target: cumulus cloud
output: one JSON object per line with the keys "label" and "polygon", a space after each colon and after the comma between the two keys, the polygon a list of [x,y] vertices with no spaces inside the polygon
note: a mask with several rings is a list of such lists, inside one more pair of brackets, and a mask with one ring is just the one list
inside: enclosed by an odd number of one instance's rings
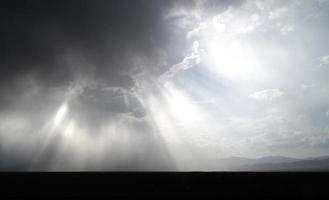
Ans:
{"label": "cumulus cloud", "polygon": [[320,58],[321,66],[329,66],[329,55],[325,56],[324,56]]}
{"label": "cumulus cloud", "polygon": [[283,7],[279,8],[270,12],[268,17],[272,20],[275,19],[282,17],[283,14],[287,12],[288,12],[288,8],[286,7]]}
{"label": "cumulus cloud", "polygon": [[276,99],[284,95],[284,92],[278,89],[266,89],[264,90],[255,92],[249,95],[248,98],[251,98],[261,102],[264,101],[271,101]]}
{"label": "cumulus cloud", "polygon": [[294,26],[293,26],[289,24],[285,25],[281,28],[280,32],[281,30],[281,34],[285,35],[289,33],[294,31]]}

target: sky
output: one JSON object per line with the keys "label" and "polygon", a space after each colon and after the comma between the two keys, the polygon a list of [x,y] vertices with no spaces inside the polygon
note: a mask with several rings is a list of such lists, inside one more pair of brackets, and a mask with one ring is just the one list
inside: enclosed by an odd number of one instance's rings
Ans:
{"label": "sky", "polygon": [[0,2],[0,131],[0,170],[41,171],[152,171],[157,170],[172,171],[205,170],[205,166],[221,158],[236,156],[253,158],[276,155],[300,158],[329,155],[329,25],[329,0],[304,1],[300,0],[151,0],[95,0],[66,0],[52,1],[30,0],[12,1],[6,0]]}

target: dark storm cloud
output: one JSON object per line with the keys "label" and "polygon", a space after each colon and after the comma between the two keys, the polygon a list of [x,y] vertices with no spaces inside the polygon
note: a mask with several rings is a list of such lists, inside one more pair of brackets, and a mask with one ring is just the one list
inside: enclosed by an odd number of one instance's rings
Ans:
{"label": "dark storm cloud", "polygon": [[54,2],[42,1],[1,1],[1,22],[2,26],[0,36],[1,49],[0,58],[2,82],[8,82],[28,73],[42,80],[43,84],[55,85],[67,83],[72,77],[72,72],[69,66],[62,61],[65,55],[72,52],[80,56],[94,72],[97,79],[110,85],[129,87],[133,84],[128,73],[133,65],[130,59],[136,52],[149,58],[155,58],[157,50],[165,41],[165,37],[162,33],[161,13],[165,7],[161,1],[98,1],[58,1]]}
{"label": "dark storm cloud", "polygon": [[[45,157],[52,159],[60,148],[56,145],[61,143],[61,138],[57,142],[52,138],[43,150],[40,146],[44,143],[43,138],[43,128],[52,120],[58,109],[67,99],[67,93],[72,85],[82,86],[82,91],[69,102],[70,110],[69,117],[74,117],[92,132],[97,132],[102,125],[109,119],[115,120],[116,114],[122,114],[136,118],[142,118],[145,114],[139,101],[129,89],[134,85],[129,73],[144,62],[136,63],[136,57],[141,59],[146,58],[151,72],[153,66],[158,66],[159,53],[168,39],[168,32],[165,31],[162,20],[162,12],[169,4],[162,1],[130,1],[126,0],[110,1],[86,1],[82,0],[64,1],[36,1],[23,0],[21,1],[0,1],[0,8],[0,69],[0,98],[1,108],[0,112],[2,121],[0,126],[1,146],[1,169],[28,168],[30,160],[35,157],[34,153],[43,152],[39,163],[49,163]],[[80,83],[85,79],[97,86],[93,88]],[[150,130],[141,131],[136,127],[132,132],[144,132],[146,136]],[[9,159],[11,153],[16,155]],[[32,145],[24,142],[31,141]],[[24,146],[23,150],[18,146]]]}
{"label": "dark storm cloud", "polygon": [[[176,40],[170,35],[171,31],[161,16],[177,1],[163,1],[157,0],[153,1],[143,0],[132,1],[128,0],[114,0],[110,1],[102,0],[91,1],[85,0],[75,0],[69,1],[61,0],[53,2],[36,0],[7,1],[0,2],[0,22],[2,26],[0,33],[0,42],[1,46],[0,55],[1,74],[0,81],[7,84],[18,79],[26,74],[32,75],[35,79],[39,79],[43,85],[52,86],[65,85],[74,78],[75,73],[93,73],[95,79],[110,86],[132,87],[133,83],[129,75],[130,71],[142,63],[136,63],[135,57],[147,58],[149,70],[154,70],[165,54],[169,60],[176,61],[173,57],[178,57],[171,52],[176,52],[170,42]],[[196,7],[201,2],[205,9],[217,11],[226,7],[222,5],[231,5],[231,1],[210,1],[182,1],[184,7]],[[79,66],[74,68],[66,57],[75,56]],[[175,35],[183,38],[182,35]]]}
{"label": "dark storm cloud", "polygon": [[70,110],[69,112],[71,117],[78,120],[80,124],[89,126],[92,130],[96,130],[104,124],[108,123],[110,119],[111,120],[118,114],[125,114],[133,117],[140,118],[145,117],[145,111],[143,107],[139,101],[133,93],[129,91],[122,88],[114,88],[88,87],[83,90],[85,91],[73,96],[69,102],[68,102]]}
{"label": "dark storm cloud", "polygon": [[[164,13],[171,9],[178,1],[142,0],[135,1],[125,0],[98,0],[94,1],[78,0],[67,1],[61,0],[55,2],[34,0],[8,1],[10,0],[0,1],[0,22],[2,27],[0,31],[0,89],[1,95],[0,102],[3,107],[7,107],[16,103],[23,93],[28,93],[36,87],[42,87],[45,92],[51,88],[59,88],[64,89],[81,77],[86,78],[99,84],[103,87],[120,87],[128,89],[135,85],[130,75],[140,68],[159,75],[167,70],[184,57],[186,47],[185,32],[176,34],[169,22],[163,19]],[[210,10],[222,9],[224,4],[230,4],[226,1],[184,1],[180,2],[184,8],[196,8],[199,2]],[[29,84],[32,79],[34,84]],[[41,99],[45,96],[39,95]]]}
{"label": "dark storm cloud", "polygon": [[[176,30],[171,21],[164,17],[166,12],[172,9],[177,2],[172,0],[59,0],[55,1],[33,0],[5,0],[0,2],[0,164],[0,170],[25,170],[30,168],[40,170],[57,169],[56,163],[60,163],[59,169],[71,169],[84,168],[76,158],[93,163],[91,168],[102,169],[145,169],[148,165],[151,169],[170,169],[174,168],[166,145],[145,108],[135,91],[144,90],[140,93],[153,93],[161,100],[161,92],[152,81],[145,80],[145,87],[140,87],[131,78],[144,69],[151,76],[144,78],[155,79],[185,58],[188,45],[185,31]],[[222,11],[229,5],[236,4],[231,1],[199,0],[201,1],[183,1],[182,8],[197,9],[201,4],[203,10],[210,15]],[[67,112],[58,117],[58,114],[67,102]],[[61,123],[56,123],[56,118],[62,118]],[[97,155],[106,150],[105,156]],[[104,140],[107,145],[99,146]],[[99,161],[97,156],[104,160]],[[100,131],[105,126],[106,130]],[[107,154],[111,154],[111,160]]]}

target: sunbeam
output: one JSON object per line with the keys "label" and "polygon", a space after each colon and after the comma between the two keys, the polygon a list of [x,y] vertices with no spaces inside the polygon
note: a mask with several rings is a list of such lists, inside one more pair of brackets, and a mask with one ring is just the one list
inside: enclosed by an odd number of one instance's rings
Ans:
{"label": "sunbeam", "polygon": [[1,51],[0,58],[0,170],[48,171],[162,171],[227,170],[231,167],[225,157],[238,157],[253,158],[273,156],[293,157],[301,159],[327,155],[329,151],[329,79],[328,0],[307,2],[295,0],[280,1],[264,0],[220,1],[204,0],[178,1],[145,1],[138,0],[124,3],[117,1],[60,1],[53,3],[35,1],[26,3],[7,3],[0,18],[4,29],[0,34]]}

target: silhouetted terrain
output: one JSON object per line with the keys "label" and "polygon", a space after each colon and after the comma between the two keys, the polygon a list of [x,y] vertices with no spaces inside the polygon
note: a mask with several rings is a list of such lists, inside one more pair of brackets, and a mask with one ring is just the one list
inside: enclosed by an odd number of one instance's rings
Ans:
{"label": "silhouetted terrain", "polygon": [[329,171],[329,156],[314,157],[302,159],[292,158],[280,156],[271,156],[269,157],[265,157],[253,159],[240,157],[232,157],[221,159],[217,162],[218,166],[215,170],[226,171]]}

